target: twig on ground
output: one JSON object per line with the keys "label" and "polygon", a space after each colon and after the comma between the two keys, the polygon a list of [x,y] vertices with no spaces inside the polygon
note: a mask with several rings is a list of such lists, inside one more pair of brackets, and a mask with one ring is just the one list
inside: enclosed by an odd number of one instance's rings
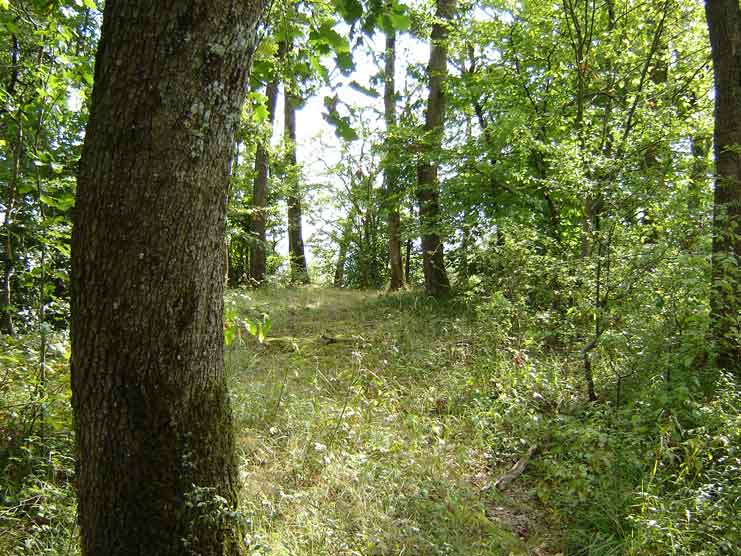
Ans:
{"label": "twig on ground", "polygon": [[513,480],[523,473],[531,457],[538,451],[538,445],[534,445],[529,448],[527,453],[507,472],[501,476],[495,481],[494,486],[496,489],[502,491],[506,489]]}

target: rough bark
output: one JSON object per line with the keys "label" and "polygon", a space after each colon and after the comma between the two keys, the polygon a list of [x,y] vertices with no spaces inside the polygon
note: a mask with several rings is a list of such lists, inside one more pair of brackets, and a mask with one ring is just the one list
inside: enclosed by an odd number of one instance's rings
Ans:
{"label": "rough bark", "polygon": [[401,229],[398,197],[400,193],[398,185],[398,171],[391,148],[389,135],[396,124],[395,72],[396,40],[395,32],[391,31],[386,34],[385,51],[384,96],[384,114],[387,134],[384,170],[384,183],[385,201],[387,213],[389,266],[390,279],[388,291],[396,291],[405,287],[405,283],[402,260],[400,231]]}
{"label": "rough bark", "polygon": [[[250,282],[254,285],[258,286],[264,282],[266,273],[266,214],[267,206],[269,167],[268,140],[267,144],[263,142],[258,143],[255,156],[255,177],[253,185],[251,224],[252,232],[255,238],[250,259]],[[277,103],[279,80],[275,79],[266,86],[268,117],[271,130],[273,125]]]}
{"label": "rough bark", "polygon": [[711,306],[713,338],[717,348],[717,366],[741,373],[741,339],[739,302],[741,275],[738,264],[741,253],[741,234],[739,228],[741,221],[741,118],[741,11],[738,0],[706,0],[706,9],[714,70],[715,90],[715,124],[714,141],[716,173],[714,196],[713,225]]}
{"label": "rough bark", "polygon": [[284,93],[284,119],[285,123],[284,138],[287,147],[288,185],[287,203],[288,207],[288,224],[289,258],[291,282],[307,284],[309,280],[302,231],[302,212],[296,153],[296,106],[299,99],[290,90],[287,84]]}
{"label": "rough bark", "polygon": [[430,58],[428,67],[429,83],[429,93],[424,130],[425,140],[421,146],[420,161],[417,167],[417,198],[419,206],[425,289],[427,294],[436,297],[441,297],[450,293],[450,285],[444,263],[443,244],[439,234],[440,218],[438,172],[437,164],[431,160],[431,154],[440,150],[441,146],[446,103],[444,85],[447,74],[447,63],[448,51],[447,46],[448,26],[455,10],[456,0],[437,0],[436,20],[432,28]]}
{"label": "rough bark", "polygon": [[237,503],[238,480],[223,357],[223,247],[226,192],[232,148],[246,89],[249,63],[263,0],[198,0],[182,4],[119,0],[106,3],[97,57],[91,109],[79,172],[75,223],[72,240],[72,341],[71,378],[77,454],[78,503],[82,553],[87,556],[240,555],[240,529],[230,516]]}

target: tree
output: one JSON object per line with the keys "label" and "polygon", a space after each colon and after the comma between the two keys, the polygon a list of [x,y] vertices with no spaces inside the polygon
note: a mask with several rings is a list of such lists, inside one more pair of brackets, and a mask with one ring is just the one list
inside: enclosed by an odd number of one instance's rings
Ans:
{"label": "tree", "polygon": [[425,140],[422,146],[422,157],[417,167],[417,196],[419,205],[425,285],[426,292],[433,296],[444,296],[449,292],[450,286],[444,264],[443,244],[440,238],[439,226],[440,222],[439,191],[437,166],[430,158],[436,150],[440,150],[445,112],[445,98],[444,85],[447,72],[447,48],[448,26],[455,10],[456,0],[437,0],[437,8],[436,19],[432,29],[430,56],[428,68],[429,82],[429,92],[424,129],[425,133]]}
{"label": "tree", "polygon": [[394,154],[391,150],[389,135],[393,132],[396,121],[395,63],[396,53],[396,34],[395,30],[386,31],[384,59],[384,113],[387,133],[384,172],[384,188],[387,213],[388,238],[388,249],[390,276],[389,291],[396,291],[405,287],[405,279],[402,265],[399,202],[398,171],[392,159]]}
{"label": "tree", "polygon": [[286,199],[288,207],[288,234],[290,271],[291,281],[297,283],[308,283],[309,281],[302,231],[302,216],[301,197],[299,185],[299,170],[296,157],[296,107],[299,102],[299,97],[291,90],[292,84],[285,82],[284,87],[284,141],[286,145],[287,179],[288,190]]}
{"label": "tree", "polygon": [[263,5],[261,1],[211,0],[169,4],[132,1],[106,2],[90,114],[79,172],[75,223],[72,242],[72,340],[71,373],[79,484],[78,499],[83,555],[240,554],[241,536],[233,518],[238,485],[223,357],[223,245],[226,191],[233,143],[246,90],[249,62]]}
{"label": "tree", "polygon": [[741,276],[738,265],[741,254],[741,160],[741,62],[738,57],[738,52],[741,47],[741,11],[738,0],[706,0],[706,9],[715,79],[715,122],[714,143],[716,175],[713,210],[713,241],[712,252],[713,284],[711,296],[711,306],[714,334],[718,350],[718,367],[728,369],[735,369],[739,372],[738,363],[741,358],[741,339],[739,303]]}
{"label": "tree", "polygon": [[[251,223],[252,232],[255,237],[254,246],[250,259],[250,281],[257,286],[264,282],[266,273],[266,216],[268,196],[269,159],[269,137],[257,144],[255,158],[255,175],[253,189]],[[277,102],[279,82],[276,76],[266,86],[268,121],[272,132]]]}

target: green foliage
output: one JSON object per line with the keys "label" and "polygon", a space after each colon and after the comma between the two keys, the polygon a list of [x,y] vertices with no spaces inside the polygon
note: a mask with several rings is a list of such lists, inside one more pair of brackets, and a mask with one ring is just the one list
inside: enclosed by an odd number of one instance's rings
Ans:
{"label": "green foliage", "polygon": [[[69,352],[67,335],[62,334],[47,336],[45,345],[37,334],[16,338],[0,337],[0,440],[0,553],[23,555],[78,554],[75,502],[71,412],[69,404],[68,364]],[[45,346],[43,366],[39,345]]]}
{"label": "green foliage", "polygon": [[[738,500],[738,385],[724,378],[709,389],[687,372],[673,378],[676,387],[655,376],[650,358],[643,359],[632,387],[619,402],[585,403],[578,357],[535,341],[533,331],[519,332],[512,324],[515,311],[529,328],[539,326],[526,307],[516,308],[503,293],[441,303],[413,294],[378,297],[329,290],[265,290],[241,306],[250,313],[270,305],[275,335],[291,334],[291,342],[268,343],[232,353],[231,372],[240,443],[245,453],[245,499],[251,553],[269,551],[296,554],[356,552],[369,555],[410,550],[422,554],[609,554],[732,554],[739,535],[733,512]],[[492,487],[496,478],[533,445],[540,447],[524,473],[504,495]],[[325,343],[322,338],[340,336],[346,342]]]}
{"label": "green foliage", "polygon": [[730,376],[722,376],[717,384],[718,398],[709,401],[678,395],[679,407],[672,413],[668,413],[659,423],[659,440],[653,448],[653,469],[639,492],[641,502],[629,518],[635,523],[635,534],[628,544],[628,554],[734,554],[741,543],[741,530],[737,517],[741,488],[738,479],[741,468],[741,422],[738,411],[741,401],[741,390]]}
{"label": "green foliage", "polygon": [[244,331],[257,339],[259,343],[263,343],[270,332],[272,327],[272,323],[269,315],[265,312],[252,311],[247,314],[244,310],[245,304],[249,304],[251,300],[250,296],[242,292],[233,292],[225,301],[224,324],[225,322],[225,344],[228,349],[237,338],[241,341],[241,335]]}
{"label": "green foliage", "polygon": [[[2,215],[0,259],[12,295],[10,307],[0,307],[0,314],[8,312],[17,330],[27,332],[45,318],[56,325],[63,328],[67,317],[65,306],[68,293],[67,275],[72,208],[74,203],[75,173],[86,115],[82,110],[92,83],[92,51],[96,35],[96,10],[87,5],[69,2],[50,10],[38,3],[12,3],[0,13],[0,144],[0,208]],[[39,310],[39,304],[47,305],[45,313]]]}

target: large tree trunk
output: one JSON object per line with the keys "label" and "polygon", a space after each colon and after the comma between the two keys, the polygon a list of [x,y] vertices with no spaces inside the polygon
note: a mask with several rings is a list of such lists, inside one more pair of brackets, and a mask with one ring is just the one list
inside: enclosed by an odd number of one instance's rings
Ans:
{"label": "large tree trunk", "polygon": [[290,90],[286,83],[284,95],[285,134],[284,138],[287,146],[288,186],[287,204],[288,208],[288,230],[290,274],[292,283],[309,283],[305,251],[302,233],[302,213],[296,153],[296,106],[299,100]]}
{"label": "large tree trunk", "polygon": [[443,245],[440,236],[439,188],[437,166],[431,159],[431,155],[441,148],[445,110],[444,84],[447,74],[447,48],[448,26],[455,10],[456,0],[437,0],[436,21],[432,28],[430,58],[428,67],[429,83],[429,93],[424,130],[425,136],[420,161],[417,168],[417,196],[419,205],[425,289],[428,295],[438,297],[447,295],[451,289],[444,264]]}
{"label": "large tree trunk", "polygon": [[246,89],[249,62],[263,0],[196,0],[184,4],[118,0],[106,2],[97,59],[90,117],[79,172],[75,224],[72,241],[72,344],[71,377],[77,451],[79,519],[84,556],[238,555],[242,537],[231,513],[237,504],[238,480],[223,357],[223,241],[225,230],[225,203],[231,152]]}
{"label": "large tree trunk", "polygon": [[387,215],[389,264],[390,276],[389,291],[396,291],[405,287],[401,250],[399,201],[398,170],[391,147],[390,135],[396,123],[395,72],[396,42],[395,32],[391,31],[386,34],[385,52],[384,93],[384,111],[387,136],[384,169],[384,187]]}
{"label": "large tree trunk", "polygon": [[[267,142],[259,142],[256,149],[255,162],[255,176],[253,187],[251,226],[255,238],[250,259],[250,280],[252,284],[258,286],[264,282],[266,273],[266,216],[268,192],[269,160],[268,149],[269,137]],[[279,82],[277,78],[267,84],[266,91],[268,110],[268,118],[271,130],[274,120],[277,102]]]}
{"label": "large tree trunk", "polygon": [[741,239],[741,153],[738,148],[741,144],[741,11],[738,0],[706,0],[706,8],[715,78],[715,126],[714,141],[716,172],[716,181],[714,195],[712,265],[713,284],[711,296],[711,306],[714,338],[718,351],[717,366],[740,373],[741,341],[739,298]]}

